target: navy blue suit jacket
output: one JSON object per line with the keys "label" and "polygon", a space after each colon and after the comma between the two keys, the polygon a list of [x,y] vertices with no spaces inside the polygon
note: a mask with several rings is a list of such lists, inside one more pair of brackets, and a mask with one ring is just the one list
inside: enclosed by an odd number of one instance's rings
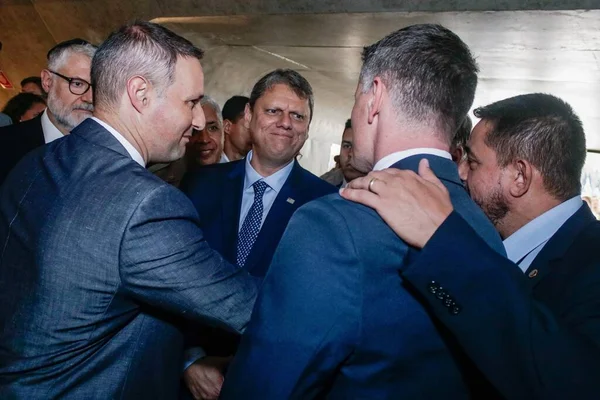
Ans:
{"label": "navy blue suit jacket", "polygon": [[[324,397],[344,399],[467,399],[471,394],[463,370],[462,359],[450,345],[452,337],[438,327],[426,308],[400,278],[399,273],[418,254],[404,243],[372,209],[345,200],[336,194],[313,201],[297,211],[290,222],[263,283],[250,323],[226,377],[222,393],[223,399],[307,399]],[[417,170],[420,158],[427,158],[434,172],[441,178],[448,189],[454,206],[483,238],[500,253],[505,254],[502,242],[491,223],[472,201],[461,184],[455,164],[451,160],[429,155],[417,155],[402,160],[392,167]]]}
{"label": "navy blue suit jacket", "polygon": [[0,189],[0,380],[0,398],[54,398],[69,399],[122,398],[177,399],[184,337],[178,326],[183,316],[196,321],[220,322],[240,331],[248,321],[256,291],[256,281],[243,271],[227,263],[208,246],[198,225],[198,217],[191,203],[179,190],[160,180],[134,161],[118,141],[98,123],[88,118],[69,135],[31,152],[13,169]]}
{"label": "navy blue suit jacket", "polygon": [[[212,248],[220,252],[225,259],[235,264],[239,223],[245,173],[245,159],[232,162],[202,167],[184,178],[180,187],[189,197],[198,212],[205,237]],[[266,274],[275,251],[293,213],[300,207],[310,201],[337,191],[335,187],[314,175],[300,166],[295,160],[294,165],[287,180],[278,194],[262,226],[244,267],[253,275],[262,278]]]}
{"label": "navy blue suit jacket", "polygon": [[10,171],[18,162],[22,158],[29,152],[38,147],[43,146],[45,142],[41,122],[41,115],[30,120],[13,124],[0,128],[0,186]]}
{"label": "navy blue suit jacket", "polygon": [[[537,399],[541,400],[564,399],[598,399],[600,391],[600,254],[597,249],[600,242],[600,225],[585,203],[556,233],[547,243],[524,274],[517,265],[493,252],[474,233],[465,221],[455,213],[451,214],[426,245],[417,261],[403,273],[403,278],[419,291],[439,319],[455,336],[471,359],[506,399]],[[435,281],[463,305],[464,311],[458,316],[449,316],[430,289],[431,281]]]}

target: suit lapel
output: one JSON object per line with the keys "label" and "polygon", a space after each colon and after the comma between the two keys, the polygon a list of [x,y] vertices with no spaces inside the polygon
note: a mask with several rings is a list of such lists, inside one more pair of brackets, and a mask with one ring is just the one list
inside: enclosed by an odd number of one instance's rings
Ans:
{"label": "suit lapel", "polygon": [[239,226],[239,222],[245,175],[245,160],[241,160],[229,174],[227,174],[226,178],[221,186],[222,190],[221,196],[222,202],[221,215],[223,234],[223,239],[224,257],[234,263],[236,259],[237,241]]}
{"label": "suit lapel", "polygon": [[294,166],[282,188],[278,194],[265,220],[246,262],[245,269],[258,275],[267,270],[268,265],[261,265],[260,262],[264,253],[268,248],[273,247],[279,242],[292,215],[302,203],[301,177],[303,170],[298,163],[294,160]]}
{"label": "suit lapel", "polygon": [[560,265],[564,255],[572,245],[574,241],[581,232],[584,229],[590,224],[596,221],[588,206],[584,203],[575,214],[564,223],[557,232],[553,235],[533,261],[525,273],[529,280],[531,286],[533,287],[538,284],[553,271],[553,269]]}

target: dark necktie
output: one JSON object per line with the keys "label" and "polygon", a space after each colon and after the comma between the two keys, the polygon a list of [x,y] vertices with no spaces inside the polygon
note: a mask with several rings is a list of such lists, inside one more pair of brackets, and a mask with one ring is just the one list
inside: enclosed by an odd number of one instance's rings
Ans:
{"label": "dark necktie", "polygon": [[263,196],[268,186],[264,181],[260,180],[253,184],[254,194],[254,200],[244,220],[238,235],[237,253],[236,262],[240,268],[244,267],[247,258],[255,242],[261,227],[261,223],[263,215]]}

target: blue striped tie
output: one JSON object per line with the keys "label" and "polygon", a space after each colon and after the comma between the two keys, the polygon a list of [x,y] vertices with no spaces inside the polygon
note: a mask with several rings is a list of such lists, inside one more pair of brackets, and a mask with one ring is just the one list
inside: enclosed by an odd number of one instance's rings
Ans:
{"label": "blue striped tie", "polygon": [[240,268],[244,267],[247,258],[251,251],[260,230],[263,214],[263,196],[268,186],[264,181],[260,180],[253,184],[254,194],[254,201],[243,223],[238,235],[237,254],[236,260],[237,264]]}

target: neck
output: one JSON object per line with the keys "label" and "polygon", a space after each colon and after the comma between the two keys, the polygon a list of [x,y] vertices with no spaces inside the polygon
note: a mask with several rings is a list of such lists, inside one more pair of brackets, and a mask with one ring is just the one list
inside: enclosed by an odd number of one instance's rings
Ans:
{"label": "neck", "polygon": [[51,111],[47,108],[47,114],[49,118],[52,123],[63,135],[67,135],[69,134],[71,129],[60,123],[55,117]]}
{"label": "neck", "polygon": [[514,204],[510,206],[510,210],[503,219],[496,224],[496,228],[503,240],[509,237],[528,223],[546,212],[559,205],[563,202],[551,196],[547,195],[545,196],[536,196],[535,198],[521,199],[519,200],[520,204]]}
{"label": "neck", "polygon": [[230,141],[226,140],[225,139],[224,146],[224,152],[230,161],[235,161],[244,158],[246,154],[245,154],[240,150],[235,147]]}
{"label": "neck", "polygon": [[384,115],[380,115],[374,140],[375,145],[373,149],[374,165],[384,157],[393,153],[418,148],[432,148],[447,151],[449,151],[449,145],[445,133],[440,130],[437,124],[433,122],[435,119],[432,117],[430,122],[424,121],[416,121],[401,114],[396,113],[392,116],[389,109]]}
{"label": "neck", "polygon": [[128,141],[139,153],[147,166],[149,163],[149,153],[140,133],[133,123],[130,127],[124,122],[120,116],[110,112],[96,109],[94,112],[94,116],[108,124],[112,127]]}
{"label": "neck", "polygon": [[251,166],[263,177],[267,177],[277,172],[283,168],[288,165],[289,161],[285,163],[281,164],[277,163],[270,163],[267,161],[261,160],[260,156],[253,152],[252,157],[250,162]]}
{"label": "neck", "polygon": [[[374,161],[374,165],[383,158],[393,153],[414,149],[419,148],[431,148],[445,151],[449,151],[449,146],[445,143],[434,138],[424,138],[419,140],[401,140],[387,141],[383,144],[378,143],[377,147],[375,148]],[[424,139],[432,139],[430,140],[422,140]]]}

